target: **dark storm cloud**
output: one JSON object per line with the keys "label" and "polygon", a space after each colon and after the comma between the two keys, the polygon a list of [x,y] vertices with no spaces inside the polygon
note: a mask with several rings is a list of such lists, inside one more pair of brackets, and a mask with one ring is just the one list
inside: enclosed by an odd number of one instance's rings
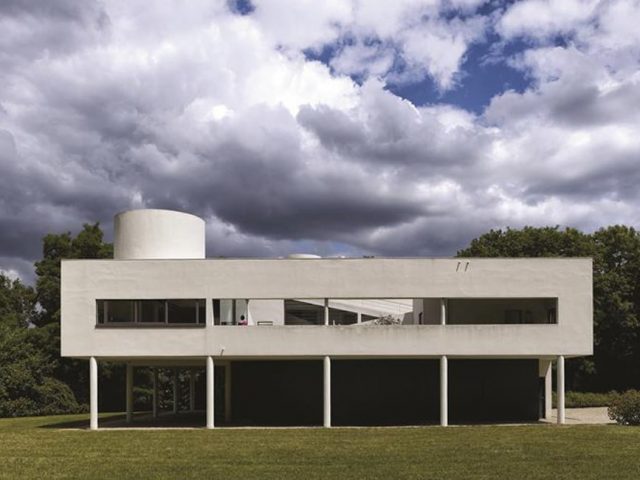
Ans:
{"label": "dark storm cloud", "polygon": [[640,191],[638,187],[640,183],[640,148],[630,151],[614,151],[610,145],[601,145],[593,147],[590,151],[593,156],[604,160],[594,168],[583,168],[577,167],[572,170],[547,175],[543,178],[532,178],[524,194],[531,197],[539,199],[548,195],[559,194],[585,200],[592,198],[608,198],[636,203],[640,200]]}
{"label": "dark storm cloud", "polygon": [[0,66],[15,68],[51,54],[67,54],[100,41],[109,28],[110,19],[100,3],[92,0],[78,2],[73,0],[47,1],[35,1],[3,0],[0,4],[0,29],[3,33],[0,37]]}
{"label": "dark storm cloud", "polygon": [[371,168],[378,168],[382,165],[398,169],[406,169],[408,177],[415,177],[417,172],[432,174],[435,167],[442,176],[457,170],[470,168],[484,151],[490,139],[480,131],[471,131],[461,128],[448,128],[439,121],[436,114],[427,111],[419,112],[411,108],[404,111],[396,111],[388,105],[375,105],[365,118],[358,120],[349,118],[345,113],[325,107],[303,107],[298,115],[300,124],[315,134],[326,148],[343,156],[344,160],[367,164],[372,163]]}
{"label": "dark storm cloud", "polygon": [[545,87],[544,91],[528,92],[519,98],[518,103],[506,101],[501,103],[500,98],[494,99],[487,116],[490,120],[504,123],[508,121],[515,122],[529,119],[532,114],[551,119],[561,125],[575,128],[605,126],[611,124],[629,124],[636,125],[640,118],[640,112],[631,106],[640,104],[640,80],[631,78],[611,88],[603,88],[597,84],[586,79],[578,82],[555,82]]}
{"label": "dark storm cloud", "polygon": [[0,222],[2,233],[0,237],[0,251],[6,256],[13,256],[31,259],[37,257],[41,251],[41,239],[46,233],[72,230],[77,231],[82,223],[109,219],[113,213],[114,206],[118,205],[117,188],[104,182],[85,171],[74,171],[60,172],[42,165],[31,164],[20,157],[16,149],[13,137],[9,132],[0,130]]}
{"label": "dark storm cloud", "polygon": [[[424,211],[424,206],[406,196],[399,188],[387,193],[382,192],[384,185],[372,182],[371,175],[359,172],[359,168],[327,168],[328,158],[317,158],[312,167],[306,162],[311,160],[303,150],[296,122],[290,114],[282,109],[261,108],[249,110],[246,116],[225,127],[227,131],[242,131],[247,124],[260,134],[241,136],[226,134],[223,142],[208,147],[199,158],[181,172],[170,171],[164,174],[154,173],[152,166],[147,172],[149,180],[143,187],[149,205],[188,209],[205,215],[213,214],[223,221],[233,224],[247,233],[278,239],[309,239],[330,240],[343,231],[355,232],[382,225],[390,226],[410,220]],[[152,184],[164,187],[153,189]]]}

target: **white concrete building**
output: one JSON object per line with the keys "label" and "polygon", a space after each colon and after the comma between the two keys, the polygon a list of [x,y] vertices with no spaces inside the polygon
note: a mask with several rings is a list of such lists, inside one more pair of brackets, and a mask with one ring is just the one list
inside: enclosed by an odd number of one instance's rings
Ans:
{"label": "white concrete building", "polygon": [[[90,360],[91,428],[97,428],[99,362],[107,361],[127,364],[127,419],[132,420],[134,367],[169,368],[191,373],[188,408],[206,410],[206,425],[358,425],[447,423],[477,421],[530,421],[549,416],[551,407],[551,364],[557,363],[558,421],[564,422],[564,358],[592,354],[592,259],[348,258],[330,259],[298,254],[286,259],[205,259],[205,221],[188,214],[162,210],[134,210],[115,216],[114,260],[66,260],[62,262],[62,355]],[[174,380],[174,411],[178,409],[178,381]],[[152,413],[158,415],[156,388]]]}

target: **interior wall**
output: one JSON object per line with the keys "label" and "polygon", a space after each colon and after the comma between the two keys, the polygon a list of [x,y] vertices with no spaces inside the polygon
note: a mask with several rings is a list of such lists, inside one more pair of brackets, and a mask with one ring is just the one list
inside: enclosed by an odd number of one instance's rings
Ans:
{"label": "interior wall", "polygon": [[284,300],[270,300],[252,299],[249,303],[249,310],[250,324],[253,325],[263,324],[284,325]]}
{"label": "interior wall", "polygon": [[423,301],[423,324],[430,325],[437,325],[441,323],[441,298],[424,298]]}

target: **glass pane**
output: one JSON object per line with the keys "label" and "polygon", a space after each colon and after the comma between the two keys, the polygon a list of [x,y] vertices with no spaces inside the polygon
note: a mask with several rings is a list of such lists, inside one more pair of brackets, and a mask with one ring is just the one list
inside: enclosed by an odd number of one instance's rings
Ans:
{"label": "glass pane", "polygon": [[139,321],[143,323],[165,323],[165,300],[141,300],[139,303]]}
{"label": "glass pane", "polygon": [[[417,321],[417,316],[414,312],[414,299],[390,298],[370,298],[368,299],[329,299],[330,315],[330,324],[335,325],[356,325],[367,326],[413,324]],[[358,315],[360,318],[358,323]]]}
{"label": "glass pane", "polygon": [[197,304],[198,312],[198,323],[201,324],[206,324],[206,308],[205,301],[206,300],[202,299],[200,300],[196,300]]}
{"label": "glass pane", "polygon": [[135,322],[134,307],[134,301],[130,300],[110,300],[105,302],[107,310],[107,322],[113,323]]}
{"label": "glass pane", "polygon": [[219,300],[213,300],[213,309],[214,325],[220,325],[221,317],[220,318],[221,308],[221,301]]}
{"label": "glass pane", "polygon": [[309,300],[309,302],[293,300],[285,300],[285,325],[324,325],[324,300]]}
{"label": "glass pane", "polygon": [[465,299],[459,299],[449,298],[447,302],[447,324],[537,324],[556,323],[556,310],[557,300],[553,298],[525,298]]}
{"label": "glass pane", "polygon": [[105,301],[103,300],[97,300],[96,303],[96,317],[97,323],[104,323],[105,318],[104,317],[104,307]]}
{"label": "glass pane", "polygon": [[348,325],[357,323],[357,313],[333,308],[329,308],[329,325]]}
{"label": "glass pane", "polygon": [[522,316],[522,310],[511,309],[507,309],[506,311],[505,309],[505,323],[508,324],[519,324],[523,323]]}
{"label": "glass pane", "polygon": [[196,300],[189,299],[191,300],[167,300],[168,308],[168,319],[169,323],[196,323]]}

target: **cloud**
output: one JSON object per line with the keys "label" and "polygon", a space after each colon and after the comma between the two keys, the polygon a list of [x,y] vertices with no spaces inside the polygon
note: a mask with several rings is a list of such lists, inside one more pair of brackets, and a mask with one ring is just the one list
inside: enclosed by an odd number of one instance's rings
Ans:
{"label": "cloud", "polygon": [[292,54],[303,51],[322,52],[325,47],[332,46],[331,65],[335,72],[365,79],[379,78],[392,83],[407,83],[428,75],[442,91],[453,88],[465,55],[470,45],[481,40],[488,26],[488,18],[474,14],[483,1],[404,0],[391,2],[345,1],[312,2],[293,0],[262,0],[254,2],[256,9],[250,15],[272,44]]}
{"label": "cloud", "polygon": [[600,0],[524,0],[513,4],[501,18],[498,25],[499,30],[504,37],[527,36],[541,41],[552,40],[553,36],[575,34],[577,30],[588,22],[593,21]]}
{"label": "cloud", "polygon": [[[637,2],[619,1],[560,6],[552,2],[522,2],[483,14],[482,2],[327,2],[320,6],[256,0],[254,10],[242,16],[223,3],[191,2],[188,9],[161,2],[151,9],[141,2],[61,3],[51,6],[3,2],[0,12],[0,76],[4,88],[0,92],[0,268],[32,280],[31,262],[40,255],[40,238],[48,232],[77,231],[84,222],[102,221],[110,237],[112,214],[128,208],[153,207],[187,210],[207,218],[208,255],[281,256],[298,250],[323,254],[448,255],[491,227],[558,224],[590,229],[617,222],[639,225],[640,142],[637,136],[640,71],[632,19],[640,18]],[[454,89],[470,46],[485,41],[495,42],[498,62],[506,62],[532,81],[523,91],[500,91],[481,114],[472,113],[454,103],[415,104],[389,91],[390,82],[420,83],[429,78],[439,90]],[[24,34],[37,26],[40,36]]]}
{"label": "cloud", "polygon": [[7,269],[9,270],[0,269],[0,275],[1,275],[8,278],[8,279],[13,280],[20,279],[20,275],[18,271],[14,269]]}

